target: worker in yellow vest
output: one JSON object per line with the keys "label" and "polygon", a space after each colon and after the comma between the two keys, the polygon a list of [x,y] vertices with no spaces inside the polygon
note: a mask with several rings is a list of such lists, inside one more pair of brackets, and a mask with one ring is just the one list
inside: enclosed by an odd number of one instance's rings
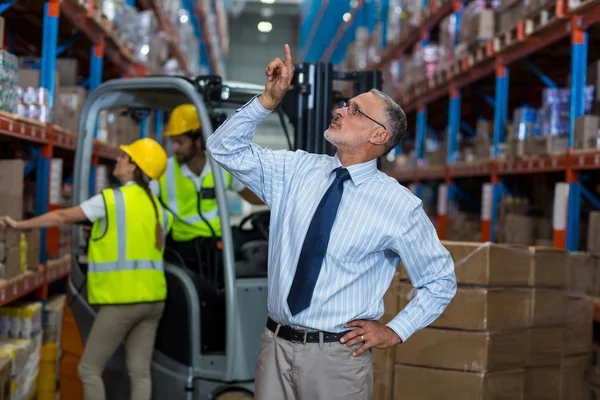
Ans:
{"label": "worker in yellow vest", "polygon": [[153,139],[145,138],[121,147],[123,153],[118,157],[114,174],[123,185],[117,189],[106,189],[77,206],[52,212],[24,221],[16,221],[8,217],[0,217],[11,227],[17,229],[45,228],[90,220],[93,224],[88,253],[87,291],[89,304],[101,306],[93,323],[79,367],[79,374],[83,383],[85,400],[105,400],[102,372],[106,364],[119,345],[124,341],[127,355],[127,365],[131,381],[131,400],[149,400],[151,396],[150,368],[157,328],[163,313],[167,290],[163,259],[164,245],[167,233],[172,226],[173,217],[150,192],[149,183],[151,179],[159,179],[166,167],[167,156],[163,148]]}
{"label": "worker in yellow vest", "polygon": [[190,268],[206,276],[212,276],[210,270],[220,272],[221,244],[221,226],[214,183],[217,176],[222,176],[225,180],[226,189],[237,193],[251,204],[264,204],[257,196],[227,172],[219,169],[219,174],[214,174],[208,161],[198,114],[193,104],[183,104],[173,110],[163,135],[172,140],[174,157],[169,157],[165,173],[158,182],[150,182],[152,191],[167,209],[172,212],[175,218],[168,246],[176,250],[183,260],[175,258],[174,262],[183,261]]}

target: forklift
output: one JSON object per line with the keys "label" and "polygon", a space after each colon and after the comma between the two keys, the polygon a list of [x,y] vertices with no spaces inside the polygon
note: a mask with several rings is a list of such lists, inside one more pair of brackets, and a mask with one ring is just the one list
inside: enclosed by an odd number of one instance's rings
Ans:
{"label": "forklift", "polygon": [[[224,179],[215,179],[215,189],[222,231],[222,261],[211,276],[220,278],[207,279],[196,266],[186,265],[172,248],[165,249],[165,270],[168,292],[164,313],[158,329],[152,364],[152,398],[175,400],[223,400],[232,396],[238,399],[253,398],[256,362],[260,348],[259,343],[267,318],[267,273],[270,211],[258,211],[247,216],[236,226],[231,227]],[[82,108],[74,167],[73,205],[77,205],[89,198],[94,135],[98,114],[105,109],[156,110],[169,111],[182,103],[192,103],[196,108],[202,124],[201,130],[205,141],[230,113],[264,91],[264,86],[237,82],[224,82],[217,76],[201,76],[194,79],[177,76],[149,76],[140,78],[114,79],[102,84],[88,96]],[[355,82],[355,93],[381,87],[381,74],[377,71],[350,73],[335,72],[330,64],[305,63],[294,66],[295,73],[294,82],[277,111],[290,148],[330,154],[335,150],[325,144],[322,135],[331,118],[335,100],[343,100],[331,90],[333,78]],[[98,308],[88,303],[86,282],[87,264],[87,242],[82,225],[74,225],[72,235],[72,264],[67,291],[68,299],[84,344],[89,334]],[[107,398],[118,400],[129,398],[129,378],[126,370],[124,349],[121,345],[104,370],[104,380]],[[293,145],[285,123],[286,116],[295,128]],[[223,170],[212,158],[208,156],[213,171]]]}

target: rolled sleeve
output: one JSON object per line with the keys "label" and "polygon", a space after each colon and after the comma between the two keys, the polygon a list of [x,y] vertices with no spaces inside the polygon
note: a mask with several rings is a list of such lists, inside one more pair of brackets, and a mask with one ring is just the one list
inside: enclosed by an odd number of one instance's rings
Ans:
{"label": "rolled sleeve", "polygon": [[415,296],[399,314],[387,325],[399,335],[404,342],[416,332],[430,324],[441,315],[453,298],[456,292],[456,277],[454,271],[454,264],[450,254],[440,242],[434,227],[422,208],[422,204],[419,200],[417,205],[409,212],[403,215],[403,220],[398,222],[402,232],[397,241],[397,246],[396,250],[402,259],[404,266],[411,282],[416,289]]}

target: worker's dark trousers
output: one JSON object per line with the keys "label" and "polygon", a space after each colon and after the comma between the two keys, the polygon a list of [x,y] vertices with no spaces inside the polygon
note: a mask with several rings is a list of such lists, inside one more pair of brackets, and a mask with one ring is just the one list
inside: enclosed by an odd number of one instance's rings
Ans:
{"label": "worker's dark trousers", "polygon": [[[184,242],[176,242],[169,237],[167,241],[167,250],[165,253],[165,261],[180,265],[184,263],[186,267],[200,275],[204,279],[211,282],[217,286],[222,285],[223,278],[222,265],[222,252],[219,248],[218,244],[222,238],[200,237]],[[170,251],[175,250],[177,255]]]}
{"label": "worker's dark trousers", "polygon": [[120,344],[124,341],[126,351],[127,367],[131,381],[131,400],[151,400],[151,382],[150,377],[151,363],[157,328],[164,309],[164,301],[154,303],[143,303],[127,305],[113,305],[101,307],[94,321],[78,371],[84,387],[84,400],[106,400],[105,391],[102,378],[102,373],[106,364]]}

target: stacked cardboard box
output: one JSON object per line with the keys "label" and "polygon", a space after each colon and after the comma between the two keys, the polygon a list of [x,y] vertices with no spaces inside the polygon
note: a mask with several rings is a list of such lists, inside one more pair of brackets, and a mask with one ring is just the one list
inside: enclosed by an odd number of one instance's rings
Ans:
{"label": "stacked cardboard box", "polygon": [[[453,256],[458,285],[457,294],[444,313],[428,327],[418,332],[405,343],[397,347],[396,358],[395,399],[420,399],[521,399],[524,393],[525,377],[524,369],[528,354],[529,334],[533,310],[531,290],[527,288],[530,279],[528,251],[488,244],[459,242],[443,242]],[[412,297],[412,286],[402,283],[400,290],[400,308],[404,307]],[[424,385],[425,381],[435,382],[435,385]]]}
{"label": "stacked cardboard box", "polygon": [[[27,270],[37,271],[39,267],[40,238],[38,229],[27,232],[20,232],[0,226],[0,279],[10,279]],[[7,215],[17,220],[23,219],[24,191],[24,183],[23,179],[25,164],[25,160],[0,160],[0,196],[2,200],[0,204],[0,215]]]}
{"label": "stacked cardboard box", "polygon": [[561,400],[570,399],[587,398],[589,394],[589,372],[593,345],[593,303],[589,295],[595,292],[596,286],[596,278],[598,261],[597,257],[588,253],[576,252],[569,255],[567,279],[566,330],[564,341],[563,357],[561,361]]}
{"label": "stacked cardboard box", "polygon": [[[400,399],[550,399],[563,400],[584,398],[578,395],[588,390],[585,379],[591,346],[591,302],[584,296],[595,287],[594,279],[596,271],[593,257],[586,253],[571,254],[554,248],[501,245],[443,241],[453,258],[458,285],[456,296],[443,314],[428,327],[418,332],[405,343],[396,348],[395,398]],[[399,308],[404,308],[412,298],[414,289],[409,282],[401,282]],[[430,380],[436,385],[422,385]]]}
{"label": "stacked cardboard box", "polygon": [[[372,355],[374,372],[373,393],[373,400],[391,400],[393,392],[393,372],[395,352],[394,348],[386,349],[372,349]],[[386,324],[398,314],[398,297],[400,280],[405,272],[401,263],[388,290],[384,296],[384,314],[380,320],[381,324]]]}

